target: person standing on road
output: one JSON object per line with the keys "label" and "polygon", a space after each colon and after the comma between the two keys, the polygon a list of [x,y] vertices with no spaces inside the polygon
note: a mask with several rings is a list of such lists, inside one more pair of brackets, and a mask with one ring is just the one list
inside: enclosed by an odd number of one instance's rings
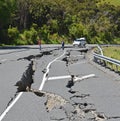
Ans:
{"label": "person standing on road", "polygon": [[64,51],[64,41],[62,41],[62,48]]}
{"label": "person standing on road", "polygon": [[39,49],[41,50],[41,39],[38,40]]}

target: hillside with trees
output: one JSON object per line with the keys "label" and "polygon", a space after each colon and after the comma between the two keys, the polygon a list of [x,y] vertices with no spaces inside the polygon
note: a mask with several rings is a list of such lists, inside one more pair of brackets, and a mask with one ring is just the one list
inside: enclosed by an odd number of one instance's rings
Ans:
{"label": "hillside with trees", "polygon": [[19,45],[32,44],[36,44],[39,37],[42,41],[42,43],[61,43],[62,40],[65,40],[66,43],[71,43],[75,38],[82,37],[86,37],[88,43],[106,44],[107,43],[111,44],[113,43],[120,44],[120,5],[115,5],[111,4],[108,2],[103,2],[104,0],[91,0],[37,0],[1,0],[0,3],[0,45]]}

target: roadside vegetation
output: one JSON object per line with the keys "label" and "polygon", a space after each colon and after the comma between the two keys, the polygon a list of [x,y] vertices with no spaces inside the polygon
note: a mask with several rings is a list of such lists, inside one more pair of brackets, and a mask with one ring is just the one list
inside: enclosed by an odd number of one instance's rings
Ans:
{"label": "roadside vegetation", "polygon": [[[112,46],[113,47],[103,47],[102,49],[105,56],[115,59],[120,61],[120,55],[119,57],[120,53],[120,47],[116,47]],[[120,71],[120,66],[117,66],[108,62],[107,63],[106,62],[107,66],[114,70],[119,71]]]}
{"label": "roadside vegetation", "polygon": [[111,46],[113,47],[110,46],[108,47],[104,47],[102,48],[104,55],[114,59],[120,60],[120,47]]}
{"label": "roadside vegetation", "polygon": [[[120,61],[120,55],[119,57],[120,53],[120,47],[118,46],[102,46],[101,48],[103,52],[103,55],[109,57],[113,59],[115,59],[119,61]],[[118,72],[120,72],[120,66],[115,65],[109,62],[107,62],[100,60],[100,64],[101,63],[105,66],[109,68]],[[95,46],[94,51],[95,53],[100,54],[100,50],[96,47]]]}
{"label": "roadside vegetation", "polygon": [[38,39],[42,39],[42,43],[46,43],[50,44],[55,43],[59,43],[63,40],[67,43],[71,43],[75,38],[82,37],[86,37],[88,43],[107,44],[120,44],[120,5],[119,0],[44,0],[46,1],[40,0],[1,0],[0,3],[0,45],[19,45],[32,44],[36,44]]}
{"label": "roadside vegetation", "polygon": [[120,4],[120,0],[101,0],[101,3],[104,3],[102,4],[107,3],[115,6],[119,6]]}

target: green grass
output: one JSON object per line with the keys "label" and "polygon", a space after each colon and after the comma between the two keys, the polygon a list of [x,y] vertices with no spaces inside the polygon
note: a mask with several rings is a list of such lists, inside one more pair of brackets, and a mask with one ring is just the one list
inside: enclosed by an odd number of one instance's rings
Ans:
{"label": "green grass", "polygon": [[[108,57],[115,59],[120,60],[120,47],[103,47],[102,50],[103,50],[103,54]],[[118,67],[115,65],[108,62],[107,63],[106,62],[107,66],[114,70],[120,71],[120,66]]]}
{"label": "green grass", "polygon": [[101,0],[102,4],[103,3],[105,2],[115,6],[120,6],[120,0]]}
{"label": "green grass", "polygon": [[[103,55],[109,57],[120,61],[120,47],[114,46],[115,47],[111,46],[107,46],[109,47],[102,47],[103,53]],[[119,71],[120,73],[120,66],[115,66],[117,65],[107,62],[105,62],[107,67],[111,68],[113,70]],[[96,48],[98,47],[94,48],[94,52],[98,53],[99,55],[100,53],[100,52],[98,48]]]}
{"label": "green grass", "polygon": [[112,58],[119,60],[120,60],[120,47],[104,47],[102,48],[103,52],[104,55],[109,57]]}

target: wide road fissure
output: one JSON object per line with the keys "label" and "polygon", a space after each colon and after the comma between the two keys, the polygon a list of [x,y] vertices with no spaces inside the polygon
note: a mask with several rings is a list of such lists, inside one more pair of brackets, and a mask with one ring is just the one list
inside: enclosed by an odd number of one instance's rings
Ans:
{"label": "wide road fissure", "polygon": [[42,90],[46,80],[47,80],[48,77],[46,76],[48,75],[51,64],[54,63],[54,62],[65,54],[65,50],[64,53],[60,56],[56,58],[47,65],[45,74],[43,76],[42,82],[39,88],[39,90]]}
{"label": "wide road fissure", "polygon": [[[19,99],[22,95],[24,93],[22,92],[18,93],[17,95],[13,100],[13,102],[12,100],[10,104],[0,116],[0,121],[2,121],[2,120],[6,115],[9,111]],[[63,54],[58,57],[57,57],[53,60],[50,62],[49,63],[46,69],[47,69],[46,73],[43,75],[43,79],[41,84],[39,90],[43,90],[42,89],[44,85],[46,80],[47,80],[46,76],[49,72],[49,69],[52,63],[61,57],[65,54],[65,51],[63,51]],[[11,52],[4,52],[6,53],[2,52],[4,53],[2,54],[1,55],[13,53],[20,52],[22,51],[15,51],[15,50]],[[24,50],[23,49],[23,51],[24,51]],[[7,60],[7,59],[6,58],[6,60]],[[3,60],[2,61],[3,63]]]}
{"label": "wide road fissure", "polygon": [[[67,121],[83,121],[83,120],[87,121],[92,120],[96,121],[101,120],[109,121],[113,120],[115,121],[119,121],[120,117],[120,108],[119,110],[120,104],[119,105],[120,98],[120,94],[119,90],[120,90],[119,80],[114,72],[112,76],[109,75],[109,70],[99,66],[87,57],[91,55],[90,50],[86,51],[85,48],[73,48],[70,46],[66,47],[65,50],[60,49],[60,46],[52,46],[52,44],[49,48],[43,47],[41,51],[39,51],[38,47],[30,48],[24,52],[16,52],[17,56],[14,57],[15,52],[10,54],[9,52],[9,59],[3,53],[1,59],[6,59],[8,60],[2,60],[0,65],[1,77],[2,78],[1,83],[4,86],[1,86],[1,92],[4,88],[4,97],[3,93],[0,93],[1,99],[1,114],[2,114],[4,107],[5,109],[5,104],[9,101],[11,96],[13,97],[15,96],[17,88],[13,85],[17,84],[20,93],[14,97],[12,102],[12,98],[8,106],[13,107],[7,109],[3,116],[1,115],[1,120],[4,121],[17,121],[19,120],[24,121],[28,120],[31,121],[35,120],[36,121],[60,121],[58,120]],[[12,70],[7,73],[7,77],[3,76],[6,70]],[[13,72],[15,77],[12,78]],[[22,84],[22,86],[19,85]]]}

